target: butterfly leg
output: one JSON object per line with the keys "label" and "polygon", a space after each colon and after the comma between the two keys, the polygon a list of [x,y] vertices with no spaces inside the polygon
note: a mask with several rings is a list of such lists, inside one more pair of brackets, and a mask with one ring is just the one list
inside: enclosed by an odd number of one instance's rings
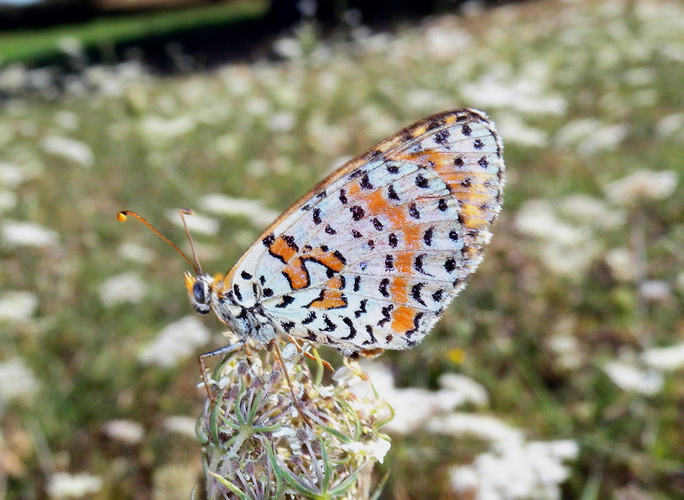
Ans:
{"label": "butterfly leg", "polygon": [[272,339],[269,344],[269,348],[272,348],[278,359],[281,365],[285,375],[294,403],[303,419],[310,427],[314,427],[311,422],[304,412],[301,403],[300,399],[296,397],[291,379],[288,372],[286,364],[279,345],[276,339]]}
{"label": "butterfly leg", "polygon": [[300,343],[296,338],[291,335],[286,335],[289,339],[305,357],[314,361],[320,362],[324,366],[332,372],[334,372],[334,370],[330,364],[330,363],[316,355],[314,355],[307,351],[304,351]]}
{"label": "butterfly leg", "polygon": [[231,353],[244,347],[244,342],[236,342],[236,343],[211,351],[198,355],[198,361],[202,378],[204,383],[207,394],[213,406],[216,401],[214,395],[211,393],[209,381],[206,372],[206,367],[204,361],[205,358]]}

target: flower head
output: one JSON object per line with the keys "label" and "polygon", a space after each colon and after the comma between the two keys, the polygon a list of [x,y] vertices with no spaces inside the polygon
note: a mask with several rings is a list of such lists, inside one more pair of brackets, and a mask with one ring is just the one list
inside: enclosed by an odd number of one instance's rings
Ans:
{"label": "flower head", "polygon": [[[361,371],[358,365],[349,365],[351,376],[339,378],[336,386],[322,384],[322,364],[314,375],[295,349],[286,363],[292,387],[279,362],[274,364],[268,351],[255,351],[251,355],[239,350],[225,360],[214,375],[221,389],[214,403],[208,402],[198,425],[198,434],[204,446],[208,498],[279,498],[287,494],[302,498],[326,498],[355,499],[368,498],[370,473],[375,462],[382,462],[390,446],[389,438],[378,430],[387,420],[391,412],[386,404],[373,393],[360,397],[350,391],[348,381],[357,379],[354,373]],[[292,392],[298,401],[295,405]]]}

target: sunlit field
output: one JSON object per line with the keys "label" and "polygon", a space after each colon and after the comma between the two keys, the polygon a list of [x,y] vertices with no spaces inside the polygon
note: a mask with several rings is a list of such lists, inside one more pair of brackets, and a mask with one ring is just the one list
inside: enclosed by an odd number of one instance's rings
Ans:
{"label": "sunlit field", "polygon": [[[194,426],[206,399],[195,356],[226,344],[217,318],[197,316],[188,302],[182,275],[188,263],[137,221],[118,224],[115,215],[122,208],[140,212],[183,249],[190,250],[176,209],[194,209],[188,221],[205,273],[225,273],[277,215],[337,166],[401,128],[435,112],[468,106],[483,110],[495,121],[505,144],[507,179],[504,207],[482,265],[424,343],[411,350],[386,354],[364,365],[381,396],[396,408],[395,419],[383,427],[393,445],[375,471],[377,482],[389,472],[382,499],[581,499],[658,500],[684,497],[684,109],[684,7],[676,1],[541,1],[484,10],[471,3],[457,16],[434,17],[378,34],[357,22],[325,37],[309,22],[273,43],[273,60],[224,66],[214,71],[161,79],[135,62],[86,68],[58,83],[49,69],[29,70],[18,64],[0,69],[0,92],[5,96],[0,119],[0,498],[189,499],[194,486],[203,482],[200,446]],[[337,368],[342,360],[324,348],[321,353]],[[71,41],[68,52],[79,59],[79,47]]]}

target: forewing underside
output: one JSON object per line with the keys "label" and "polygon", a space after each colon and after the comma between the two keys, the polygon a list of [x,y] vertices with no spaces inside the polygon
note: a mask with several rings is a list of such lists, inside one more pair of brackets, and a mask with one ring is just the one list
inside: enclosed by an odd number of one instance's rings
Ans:
{"label": "forewing underside", "polygon": [[480,262],[483,248],[490,238],[489,227],[501,209],[504,167],[501,143],[491,122],[481,113],[471,110],[455,110],[430,117],[407,128],[346,164],[313,189],[272,225],[226,277],[224,288],[238,287],[247,303],[259,304],[283,332],[336,347],[346,354],[373,348],[400,349],[411,347],[422,339]]}

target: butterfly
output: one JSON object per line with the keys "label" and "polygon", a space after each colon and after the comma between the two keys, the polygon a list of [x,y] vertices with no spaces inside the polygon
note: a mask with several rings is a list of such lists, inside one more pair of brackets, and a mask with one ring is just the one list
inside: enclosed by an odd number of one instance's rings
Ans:
{"label": "butterfly", "polygon": [[[192,306],[200,315],[212,312],[240,338],[265,344],[282,335],[331,347],[346,356],[374,355],[386,349],[399,350],[413,347],[426,336],[481,262],[484,248],[491,238],[489,227],[501,211],[505,169],[502,142],[493,124],[484,113],[471,109],[456,109],[432,115],[402,130],[344,164],[299,199],[262,234],[226,275],[209,276],[186,257],[196,272],[186,273],[185,282]],[[231,345],[199,357],[229,352]]]}

